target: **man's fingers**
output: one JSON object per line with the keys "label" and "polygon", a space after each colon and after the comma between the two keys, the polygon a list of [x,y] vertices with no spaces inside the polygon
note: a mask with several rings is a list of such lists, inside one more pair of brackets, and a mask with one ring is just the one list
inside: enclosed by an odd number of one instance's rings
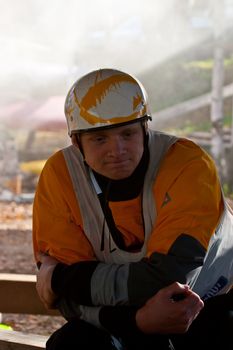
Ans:
{"label": "man's fingers", "polygon": [[165,289],[169,295],[171,297],[175,295],[180,295],[184,294],[184,295],[190,291],[190,287],[187,285],[183,285],[178,282],[175,282],[169,286]]}
{"label": "man's fingers", "polygon": [[54,308],[54,304],[57,297],[56,296],[52,290],[51,285],[51,280],[54,269],[58,262],[57,260],[43,253],[39,253],[38,256],[41,262],[41,266],[37,274],[37,279],[36,288],[39,296],[42,302],[45,306],[47,308]]}

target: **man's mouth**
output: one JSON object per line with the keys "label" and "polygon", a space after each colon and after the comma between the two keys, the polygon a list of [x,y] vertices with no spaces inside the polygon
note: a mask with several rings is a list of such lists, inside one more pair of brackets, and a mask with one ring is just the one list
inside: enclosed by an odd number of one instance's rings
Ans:
{"label": "man's mouth", "polygon": [[129,159],[120,159],[118,160],[110,161],[106,162],[106,164],[112,166],[116,166],[125,165],[129,163]]}

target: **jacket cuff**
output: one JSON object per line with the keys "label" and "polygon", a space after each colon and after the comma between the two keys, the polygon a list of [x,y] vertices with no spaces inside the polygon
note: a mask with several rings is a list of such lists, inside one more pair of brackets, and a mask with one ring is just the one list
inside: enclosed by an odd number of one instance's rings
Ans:
{"label": "jacket cuff", "polygon": [[84,305],[92,306],[91,291],[91,281],[92,275],[98,264],[98,261],[83,261],[85,262],[80,262],[70,265],[66,265],[62,263],[58,263],[55,268],[52,276],[51,285],[53,292],[59,297],[64,297],[70,299],[70,300],[79,304]]}

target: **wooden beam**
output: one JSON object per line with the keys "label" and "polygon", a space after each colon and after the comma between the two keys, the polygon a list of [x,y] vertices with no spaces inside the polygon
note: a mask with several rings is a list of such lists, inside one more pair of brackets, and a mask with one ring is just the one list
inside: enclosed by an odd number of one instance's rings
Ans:
{"label": "wooden beam", "polygon": [[[199,131],[197,131],[186,135],[186,137],[190,139],[201,146],[211,148],[212,136],[211,132]],[[224,148],[227,149],[231,149],[232,145],[231,144],[231,133],[230,129],[223,129],[223,140]]]}
{"label": "wooden beam", "polygon": [[[162,110],[152,114],[152,121],[149,126],[153,129],[156,129],[158,125],[162,125],[176,117],[179,117],[186,114],[207,106],[211,106],[211,93],[207,93],[195,98],[186,101]],[[223,88],[223,98],[227,98],[228,97],[233,96],[233,84],[229,84]]]}
{"label": "wooden beam", "polygon": [[21,332],[16,331],[0,330],[0,350],[28,350],[45,349],[45,345],[48,338],[49,337],[45,336],[34,334],[28,334]]}
{"label": "wooden beam", "polygon": [[36,289],[36,275],[16,274],[8,274],[0,273],[0,312],[3,313],[29,314],[33,314],[50,315],[59,316],[60,314],[58,310],[47,310],[43,305],[38,296]]}

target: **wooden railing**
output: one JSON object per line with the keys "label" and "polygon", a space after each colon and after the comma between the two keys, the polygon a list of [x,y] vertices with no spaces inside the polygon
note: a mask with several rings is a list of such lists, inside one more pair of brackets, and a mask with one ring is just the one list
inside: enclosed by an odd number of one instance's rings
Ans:
{"label": "wooden railing", "polygon": [[[3,313],[28,314],[32,314],[58,316],[60,315],[58,311],[45,309],[37,294],[35,285],[36,281],[36,276],[32,275],[12,274],[4,274],[0,273],[0,312]],[[2,330],[0,328],[0,350],[28,350],[45,349],[45,344],[48,338],[47,336],[31,334],[25,332]]]}
{"label": "wooden railing", "polygon": [[[201,146],[205,148],[210,148],[211,146],[211,139],[212,137],[211,132],[197,131],[187,135],[188,139],[189,138]],[[229,149],[232,148],[233,139],[231,133],[231,129],[229,128],[225,129],[223,129],[223,141],[225,149]]]}

